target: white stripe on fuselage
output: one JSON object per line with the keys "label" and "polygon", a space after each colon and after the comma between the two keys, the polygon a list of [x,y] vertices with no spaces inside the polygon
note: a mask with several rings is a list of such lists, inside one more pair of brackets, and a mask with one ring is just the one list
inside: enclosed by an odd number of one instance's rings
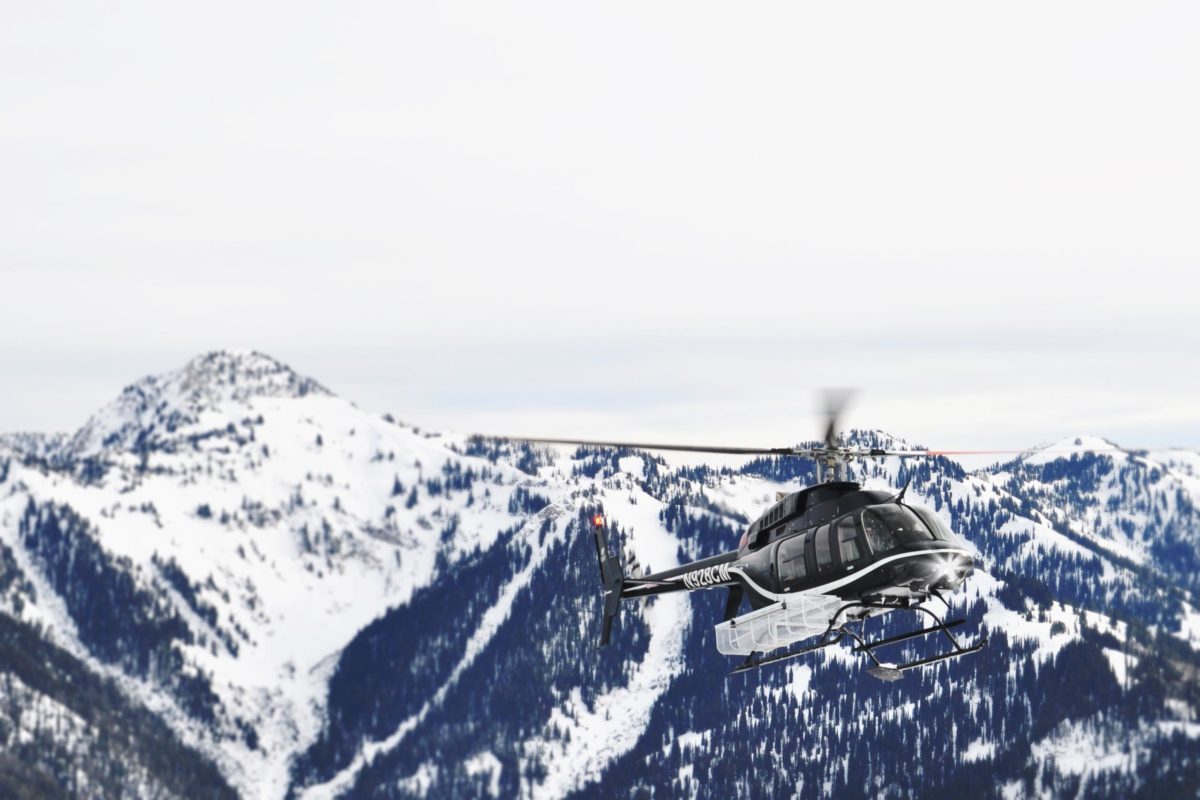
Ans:
{"label": "white stripe on fuselage", "polygon": [[865,569],[832,581],[797,592],[775,593],[763,588],[747,575],[741,567],[733,567],[728,570],[731,575],[735,574],[747,583],[753,591],[765,597],[777,601],[805,594],[829,594],[833,590],[852,582],[882,566],[897,560],[935,554],[947,553],[964,555],[973,558],[973,554],[967,550],[956,548],[941,548],[912,551],[889,556],[872,563]]}

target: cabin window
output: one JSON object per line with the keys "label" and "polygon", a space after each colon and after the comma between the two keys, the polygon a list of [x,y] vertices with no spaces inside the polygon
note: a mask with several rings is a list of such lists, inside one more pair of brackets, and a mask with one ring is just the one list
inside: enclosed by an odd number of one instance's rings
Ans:
{"label": "cabin window", "polygon": [[839,521],[837,525],[837,534],[840,550],[840,557],[843,564],[852,563],[859,560],[863,555],[859,544],[858,527],[854,516],[848,516]]}
{"label": "cabin window", "polygon": [[816,567],[818,572],[828,570],[832,565],[831,530],[830,525],[823,525],[815,532],[815,549]]}
{"label": "cabin window", "polygon": [[784,585],[791,585],[803,581],[807,575],[805,553],[808,537],[807,535],[796,535],[781,541],[777,553],[779,578]]}
{"label": "cabin window", "polygon": [[768,543],[769,539],[769,530],[764,527],[762,522],[758,522],[754,524],[759,526],[758,530],[750,529],[753,531],[750,540],[750,548],[753,550],[759,549]]}
{"label": "cabin window", "polygon": [[875,554],[885,553],[896,548],[898,544],[889,531],[888,526],[881,517],[871,510],[862,512],[862,523],[866,541],[871,551]]}

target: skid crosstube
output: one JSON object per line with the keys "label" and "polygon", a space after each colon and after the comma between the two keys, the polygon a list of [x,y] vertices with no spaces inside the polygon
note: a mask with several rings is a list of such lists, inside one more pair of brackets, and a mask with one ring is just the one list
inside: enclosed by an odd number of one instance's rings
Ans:
{"label": "skid crosstube", "polygon": [[[919,606],[860,601],[846,604],[839,609],[830,620],[828,627],[816,643],[792,650],[758,657],[752,654],[728,674],[734,675],[807,654],[837,644],[847,637],[856,643],[851,652],[864,653],[874,663],[868,673],[885,680],[894,680],[904,671],[925,666],[977,652],[987,645],[986,637],[965,646],[948,630],[963,624],[966,620],[958,619],[947,622],[930,610]],[[873,612],[891,611],[902,610],[929,616],[935,624],[920,629],[870,642],[848,627],[853,613],[860,612],[857,618],[863,620]],[[952,648],[948,651],[901,664],[886,663],[880,660],[874,651],[879,648],[925,636],[939,633],[944,635]]]}

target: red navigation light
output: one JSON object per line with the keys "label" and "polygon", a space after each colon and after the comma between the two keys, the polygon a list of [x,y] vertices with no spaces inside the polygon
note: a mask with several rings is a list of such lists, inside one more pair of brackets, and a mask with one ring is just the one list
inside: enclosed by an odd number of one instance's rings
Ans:
{"label": "red navigation light", "polygon": [[604,516],[601,514],[596,514],[593,518],[594,525],[598,527],[603,526],[604,522]]}

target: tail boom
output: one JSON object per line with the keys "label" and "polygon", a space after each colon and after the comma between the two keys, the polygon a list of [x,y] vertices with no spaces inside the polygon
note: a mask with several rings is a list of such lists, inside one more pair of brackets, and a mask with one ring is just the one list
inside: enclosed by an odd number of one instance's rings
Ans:
{"label": "tail boom", "polygon": [[731,552],[693,562],[642,577],[626,577],[619,555],[611,551],[608,543],[604,516],[596,513],[592,518],[595,543],[603,592],[602,621],[600,646],[608,644],[613,624],[620,611],[620,600],[695,589],[740,585],[736,576],[730,572],[730,565],[737,560],[737,551]]}

